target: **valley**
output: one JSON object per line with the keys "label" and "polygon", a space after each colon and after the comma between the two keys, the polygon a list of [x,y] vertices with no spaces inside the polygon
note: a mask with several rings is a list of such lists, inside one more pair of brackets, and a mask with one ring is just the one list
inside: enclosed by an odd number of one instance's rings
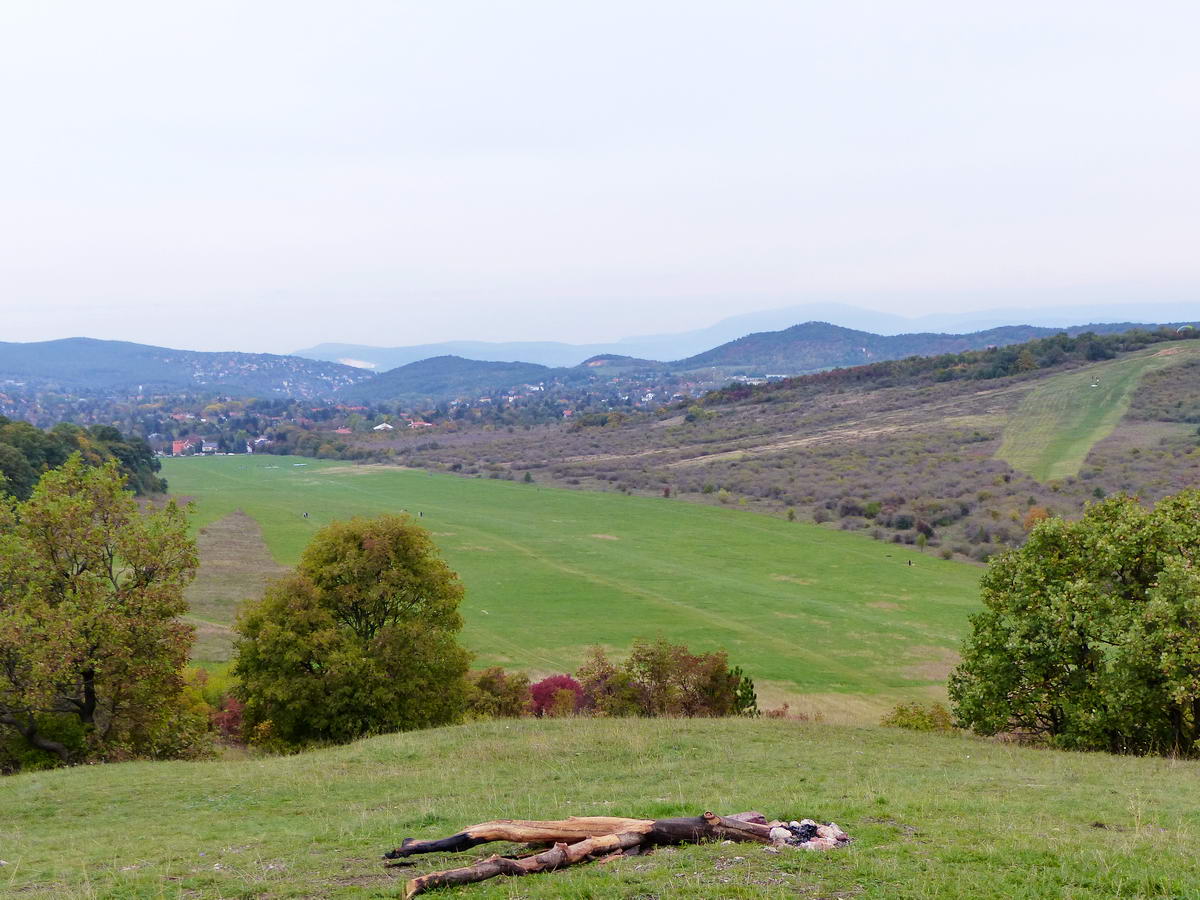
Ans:
{"label": "valley", "polygon": [[[218,626],[231,626],[237,604],[262,581],[264,565],[256,548],[258,527],[275,565],[292,566],[311,535],[330,520],[406,510],[427,528],[466,586],[464,644],[476,653],[475,667],[498,665],[539,676],[575,670],[592,644],[623,653],[634,639],[664,637],[703,650],[722,648],[755,679],[763,707],[788,703],[792,710],[832,721],[873,721],[900,699],[939,697],[976,600],[977,569],[910,550],[901,551],[852,535],[734,510],[614,493],[574,491],[492,479],[468,479],[417,471],[265,456],[164,460],[164,472],[175,494],[193,499],[201,546],[245,520],[241,550],[206,562],[191,592],[194,616]],[[209,629],[197,651],[198,662],[218,663],[228,655],[228,645]],[[232,579],[224,561],[240,558],[243,579]]]}

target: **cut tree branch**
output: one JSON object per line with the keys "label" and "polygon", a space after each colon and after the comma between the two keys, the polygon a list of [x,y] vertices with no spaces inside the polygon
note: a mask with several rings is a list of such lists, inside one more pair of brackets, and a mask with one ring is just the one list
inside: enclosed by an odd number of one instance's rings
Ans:
{"label": "cut tree branch", "polygon": [[725,818],[706,811],[702,816],[653,820],[610,817],[579,817],[550,821],[499,820],[472,826],[457,834],[439,840],[423,841],[406,839],[401,846],[384,855],[389,860],[425,853],[460,852],[487,842],[554,843],[550,849],[518,860],[495,855],[473,865],[424,875],[408,881],[405,897],[410,898],[438,887],[473,883],[501,875],[517,876],[553,870],[578,863],[666,844],[693,843],[718,839],[771,843],[770,828],[760,814],[746,813]]}

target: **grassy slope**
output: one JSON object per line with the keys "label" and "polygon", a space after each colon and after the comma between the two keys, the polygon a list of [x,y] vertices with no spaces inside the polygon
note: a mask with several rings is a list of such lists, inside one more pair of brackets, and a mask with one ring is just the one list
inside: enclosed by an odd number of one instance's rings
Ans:
{"label": "grassy slope", "polygon": [[[850,849],[829,854],[769,853],[748,845],[697,847],[441,894],[467,897],[734,897],[993,898],[1194,897],[1200,895],[1200,764],[1028,750],[970,738],[778,721],[520,720],[389,736],[295,757],[232,762],[123,764],[0,778],[0,892],[23,897],[396,897],[411,869],[383,871],[378,856],[406,836],[437,837],[491,817],[557,818],[572,814],[616,814],[652,817],[750,809],[785,818],[806,816],[838,822],[857,839]],[[459,857],[421,858],[416,873],[458,864]]]}
{"label": "grassy slope", "polygon": [[1200,352],[1193,342],[1159,345],[1126,358],[1089,366],[1047,379],[1036,386],[1027,396],[1005,427],[1004,440],[996,456],[1042,482],[1077,474],[1092,447],[1110,433],[1128,410],[1130,401],[1144,374],[1184,360],[1197,358]]}
{"label": "grassy slope", "polygon": [[766,703],[801,696],[831,717],[871,717],[898,697],[937,692],[975,604],[978,570],[857,536],[743,512],[618,494],[557,490],[503,481],[439,476],[393,468],[354,467],[311,460],[301,467],[282,457],[220,457],[168,460],[163,469],[175,492],[197,498],[197,523],[208,524],[240,508],[260,523],[269,548],[280,563],[293,564],[308,539],[327,520],[384,512],[417,511],[467,586],[465,643],[479,654],[479,664],[501,664],[540,673],[575,669],[587,646],[599,643],[624,652],[634,638],[664,636],[703,649],[722,647],[755,678]]}

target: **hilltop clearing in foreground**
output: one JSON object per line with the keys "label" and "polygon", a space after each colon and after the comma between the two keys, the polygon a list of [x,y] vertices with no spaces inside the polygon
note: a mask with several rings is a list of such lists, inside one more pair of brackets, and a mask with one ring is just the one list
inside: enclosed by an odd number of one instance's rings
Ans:
{"label": "hilltop clearing in foreground", "polygon": [[972,738],[766,720],[501,720],[377,738],[295,757],[215,762],[135,763],[27,774],[0,780],[0,885],[14,897],[395,897],[407,877],[492,853],[490,846],[462,856],[430,855],[411,868],[384,870],[379,855],[407,837],[437,838],[492,818],[559,818],[571,815],[671,816],[758,809],[770,817],[832,819],[856,839],[849,849],[827,853],[769,852],[747,844],[662,849],[649,856],[444,892],[445,897],[706,898],[754,897],[955,898],[1184,898],[1200,892],[1200,763],[1031,750]]}
{"label": "hilltop clearing in foreground", "polygon": [[205,630],[201,661],[222,660],[221,633],[208,626],[229,625],[262,556],[257,529],[233,526],[255,520],[276,562],[291,566],[316,530],[333,520],[408,510],[427,529],[465,586],[463,643],[477,654],[476,666],[501,665],[537,676],[576,670],[589,646],[601,645],[621,658],[636,638],[665,638],[703,652],[721,648],[755,680],[762,707],[783,703],[836,720],[873,721],[899,700],[944,695],[944,681],[977,603],[977,569],[835,532],[740,511],[611,493],[572,491],[490,479],[467,479],[383,466],[365,467],[271,455],[164,460],[164,471],[176,493],[194,498],[203,554],[220,534],[230,539],[202,561],[201,576],[188,599]]}

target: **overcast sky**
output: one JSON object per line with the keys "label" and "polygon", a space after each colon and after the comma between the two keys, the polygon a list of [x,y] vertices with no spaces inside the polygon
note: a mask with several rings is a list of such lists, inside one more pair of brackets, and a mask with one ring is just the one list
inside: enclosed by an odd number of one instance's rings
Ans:
{"label": "overcast sky", "polygon": [[396,345],[457,338],[591,341],[699,327],[731,314],[830,298],[906,314],[1054,300],[1200,298],[1200,4],[1188,2],[902,2],[526,0],[79,2],[4,0],[0,13],[0,341],[87,335],[193,348],[288,351],[324,340]]}

